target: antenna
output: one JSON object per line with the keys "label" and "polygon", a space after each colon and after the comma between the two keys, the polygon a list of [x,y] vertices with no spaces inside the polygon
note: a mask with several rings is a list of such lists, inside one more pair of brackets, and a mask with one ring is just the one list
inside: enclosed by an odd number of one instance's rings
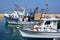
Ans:
{"label": "antenna", "polygon": [[34,14],[37,13],[38,13],[38,7],[39,9],[38,5],[38,3],[36,7],[34,10]]}
{"label": "antenna", "polygon": [[42,14],[43,14],[45,9],[41,9]]}
{"label": "antenna", "polygon": [[15,11],[19,11],[19,6],[16,4],[14,4],[15,8]]}
{"label": "antenna", "polygon": [[48,0],[47,0],[46,5],[45,15],[46,14],[48,14]]}
{"label": "antenna", "polygon": [[4,13],[7,13],[7,8],[5,8],[3,9]]}

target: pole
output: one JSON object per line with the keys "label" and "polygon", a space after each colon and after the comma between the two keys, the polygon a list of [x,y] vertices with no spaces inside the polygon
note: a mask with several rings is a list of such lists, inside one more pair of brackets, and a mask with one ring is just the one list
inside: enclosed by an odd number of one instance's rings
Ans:
{"label": "pole", "polygon": [[47,0],[46,5],[45,15],[46,14],[48,14],[48,0]]}

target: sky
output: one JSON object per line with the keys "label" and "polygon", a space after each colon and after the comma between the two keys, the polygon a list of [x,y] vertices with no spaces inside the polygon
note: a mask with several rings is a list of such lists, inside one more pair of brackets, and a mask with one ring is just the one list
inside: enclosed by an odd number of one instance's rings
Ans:
{"label": "sky", "polygon": [[38,5],[39,9],[40,12],[41,9],[45,9],[46,7],[45,5],[47,1],[48,3],[48,12],[51,13],[60,13],[60,0],[0,0],[0,13],[3,12],[7,11],[8,12],[12,12],[14,10],[15,6],[13,5],[17,4],[19,7],[20,8],[24,7],[24,9],[25,7],[27,11],[30,9],[34,10],[34,7],[35,9]]}

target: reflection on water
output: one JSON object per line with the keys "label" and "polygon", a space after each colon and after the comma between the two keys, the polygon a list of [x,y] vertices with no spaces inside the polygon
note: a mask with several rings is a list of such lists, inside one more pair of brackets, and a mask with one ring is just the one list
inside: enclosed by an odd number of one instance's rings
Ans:
{"label": "reflection on water", "polygon": [[5,20],[1,21],[3,20],[0,20],[0,40],[53,40],[51,39],[45,39],[41,38],[43,39],[30,38],[23,38],[19,32],[16,28],[17,25],[8,25]]}

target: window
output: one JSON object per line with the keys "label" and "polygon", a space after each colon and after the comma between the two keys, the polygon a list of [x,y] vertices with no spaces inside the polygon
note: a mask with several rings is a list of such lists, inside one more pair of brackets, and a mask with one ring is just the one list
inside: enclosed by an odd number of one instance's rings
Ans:
{"label": "window", "polygon": [[52,23],[50,21],[46,21],[45,24],[46,25]]}

